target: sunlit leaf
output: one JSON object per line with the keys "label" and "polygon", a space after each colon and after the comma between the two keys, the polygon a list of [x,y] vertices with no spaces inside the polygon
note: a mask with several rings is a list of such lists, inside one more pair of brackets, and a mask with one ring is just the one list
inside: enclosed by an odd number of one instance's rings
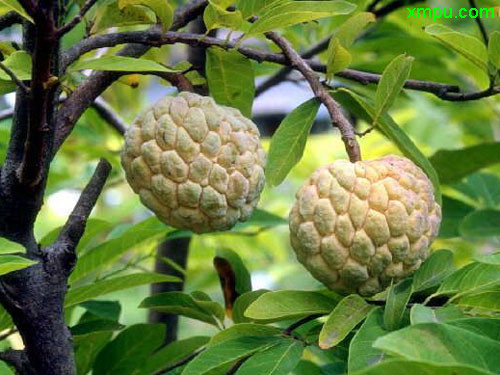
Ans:
{"label": "sunlit leaf", "polygon": [[15,11],[17,13],[26,19],[33,23],[34,22],[32,18],[28,15],[24,9],[17,0],[0,0],[0,4],[4,5],[7,9]]}
{"label": "sunlit leaf", "polygon": [[81,60],[71,65],[70,70],[76,71],[77,70],[84,70],[86,69],[108,71],[135,72],[175,72],[175,71],[153,61],[145,59],[120,56],[105,56],[88,60]]}
{"label": "sunlit leaf", "polygon": [[14,271],[20,270],[31,266],[37,263],[29,259],[20,256],[12,255],[0,255],[0,275],[4,275]]}
{"label": "sunlit leaf", "polygon": [[116,27],[136,25],[152,24],[156,22],[154,13],[145,7],[137,6],[127,6],[122,9],[119,8],[117,2],[113,2],[104,6],[98,7],[93,25],[90,31],[91,34],[102,32],[112,27]]}
{"label": "sunlit leaf", "polygon": [[118,6],[121,12],[128,6],[139,5],[147,7],[151,9],[155,14],[161,24],[164,31],[168,30],[172,24],[174,15],[173,9],[168,0],[118,0]]}

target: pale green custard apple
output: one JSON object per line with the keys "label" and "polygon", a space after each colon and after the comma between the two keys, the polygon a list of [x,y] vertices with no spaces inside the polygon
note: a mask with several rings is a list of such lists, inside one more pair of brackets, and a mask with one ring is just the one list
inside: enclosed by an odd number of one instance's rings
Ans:
{"label": "pale green custard apple", "polygon": [[437,235],[441,219],[441,207],[435,202],[432,183],[419,167],[406,158],[391,155],[377,160],[352,163],[345,161],[336,161],[315,171],[298,192],[289,218],[291,242],[298,259],[313,276],[332,290],[358,293],[362,295],[373,295],[385,289],[392,280],[396,281],[414,272],[429,255],[429,247]]}
{"label": "pale green custard apple", "polygon": [[238,221],[247,221],[256,206],[265,183],[264,169],[265,153],[261,147],[258,129],[252,121],[246,118],[236,109],[215,104],[212,98],[184,92],[175,97],[165,97],[137,117],[127,131],[122,156],[122,163],[130,186],[140,196],[141,202],[155,213],[160,220],[174,227],[199,233],[231,229]]}

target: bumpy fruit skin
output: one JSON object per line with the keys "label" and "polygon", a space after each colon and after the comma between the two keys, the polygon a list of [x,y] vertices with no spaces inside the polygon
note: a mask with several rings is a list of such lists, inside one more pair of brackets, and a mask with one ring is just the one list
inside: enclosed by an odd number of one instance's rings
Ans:
{"label": "bumpy fruit skin", "polygon": [[165,97],[141,114],[127,130],[122,157],[122,163],[130,186],[140,197],[143,204],[154,212],[160,220],[174,227],[201,233],[231,229],[238,220],[243,221],[249,218],[257,204],[265,182],[264,174],[265,154],[260,145],[259,131],[254,123],[245,117],[236,109],[217,105],[212,98],[190,93],[182,93],[176,97]]}
{"label": "bumpy fruit skin", "polygon": [[313,276],[331,289],[350,293],[356,292],[362,295],[372,295],[381,291],[390,284],[391,279],[398,280],[414,272],[429,255],[429,246],[437,235],[441,219],[441,209],[434,199],[432,184],[422,170],[406,158],[390,155],[377,160],[356,162],[340,161],[317,169],[296,195],[297,199],[291,211],[289,220],[292,245],[300,262],[310,271]]}

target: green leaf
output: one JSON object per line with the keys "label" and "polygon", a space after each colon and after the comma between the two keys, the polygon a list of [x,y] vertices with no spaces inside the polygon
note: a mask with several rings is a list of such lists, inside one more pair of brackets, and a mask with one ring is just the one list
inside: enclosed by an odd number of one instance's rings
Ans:
{"label": "green leaf", "polygon": [[22,253],[25,253],[25,247],[21,245],[4,238],[0,237],[0,254]]}
{"label": "green leaf", "polygon": [[281,225],[288,225],[288,220],[280,216],[276,215],[264,210],[256,208],[250,218],[250,219],[244,222],[239,222],[234,226],[232,232],[237,231],[249,227],[253,226],[257,226],[263,228],[269,228]]}
{"label": "green leaf", "polygon": [[485,255],[479,256],[474,258],[475,261],[482,263],[497,265],[499,265],[500,267],[500,252],[496,252],[496,253]]}
{"label": "green leaf", "polygon": [[182,375],[198,375],[226,373],[220,369],[224,369],[235,361],[248,356],[277,344],[280,339],[275,337],[258,337],[246,336],[222,342],[218,344],[208,348],[199,355],[189,362],[182,373]]}
{"label": "green leaf", "polygon": [[373,121],[373,125],[376,126],[380,117],[390,108],[399,94],[410,74],[412,63],[415,58],[405,55],[407,54],[402,54],[393,59],[384,70],[376,90],[374,103],[376,112]]}
{"label": "green leaf", "polygon": [[105,6],[96,7],[97,9],[94,23],[90,31],[90,34],[95,34],[106,30],[112,27],[116,27],[136,25],[154,24],[156,20],[154,15],[149,9],[139,6],[127,6],[121,10],[118,6],[118,2],[115,1]]}
{"label": "green leaf", "polygon": [[457,307],[452,305],[444,307],[437,308],[433,308],[419,304],[414,304],[410,311],[410,320],[412,325],[413,324],[435,322],[435,323],[444,322],[451,320],[460,319],[465,317],[464,313]]}
{"label": "green leaf", "polygon": [[251,291],[243,294],[238,297],[235,302],[233,306],[232,315],[233,322],[236,323],[250,322],[252,320],[244,316],[244,314],[249,305],[253,302],[259,297],[263,294],[269,292],[269,290],[261,289],[259,290]]}
{"label": "green leaf", "polygon": [[131,374],[147,360],[149,355],[163,343],[166,330],[164,325],[160,324],[138,324],[129,327],[123,331],[112,341],[104,347],[97,357],[93,369],[93,375],[127,375]]}
{"label": "green leaf", "polygon": [[33,23],[34,23],[33,19],[29,16],[19,2],[15,0],[0,0],[0,5],[4,6],[8,9],[14,11],[26,19]]}
{"label": "green leaf", "polygon": [[384,325],[388,331],[393,331],[399,329],[401,325],[406,307],[413,291],[412,286],[412,279],[405,279],[395,285],[394,284],[390,287],[384,311]]}
{"label": "green leaf", "polygon": [[78,324],[70,328],[70,331],[73,336],[81,335],[85,335],[96,332],[109,331],[115,331],[123,329],[125,326],[122,325],[112,320],[107,320],[101,319],[99,320],[93,320],[81,323]]}
{"label": "green leaf", "polygon": [[31,266],[37,263],[29,259],[20,256],[12,255],[0,255],[0,275],[4,275],[14,271],[20,270]]}
{"label": "green leaf", "polygon": [[323,349],[328,349],[337,345],[373,310],[374,306],[368,304],[363,298],[358,295],[353,294],[342,299],[330,314],[322,328],[319,337],[319,346]]}
{"label": "green leaf", "polygon": [[[441,195],[439,178],[435,170],[430,162],[422,153],[406,134],[394,121],[387,113],[379,118],[377,128],[385,136],[396,145],[402,153],[420,167],[433,183],[434,189],[434,194],[437,202],[441,205]],[[361,96],[349,90],[341,88],[332,93],[333,97],[345,107],[364,120],[370,124],[375,115],[375,111],[373,106],[368,99]]]}
{"label": "green leaf", "polygon": [[159,22],[161,23],[163,31],[167,31],[173,23],[174,11],[168,0],[118,0],[118,8],[122,11],[128,6],[140,5],[151,9],[155,14]]}
{"label": "green leaf", "polygon": [[233,51],[226,51],[220,48],[212,47],[206,50],[206,72],[210,93],[218,104],[226,105],[240,110],[243,115],[249,118],[251,117],[253,101],[255,93],[254,74],[252,65],[250,60],[237,52]]}
{"label": "green leaf", "polygon": [[81,256],[70,278],[70,282],[73,283],[81,279],[90,273],[95,270],[109,265],[123,254],[135,246],[149,240],[158,238],[174,230],[166,226],[155,217],[151,217],[132,226],[122,234],[117,237],[101,243]]}
{"label": "green leaf", "polygon": [[88,313],[98,318],[106,320],[118,321],[121,313],[121,304],[117,301],[109,301],[95,300],[93,301],[88,301],[80,303],[80,306],[87,310]]}
{"label": "green leaf", "polygon": [[500,343],[500,320],[497,318],[468,317],[466,318],[449,321],[446,324],[450,325],[467,330],[474,333],[478,335],[487,337]]}
{"label": "green leaf", "polygon": [[[31,56],[27,52],[23,51],[16,51],[11,54],[3,61],[4,65],[11,69],[12,72],[21,80],[31,80],[31,75],[32,65]],[[0,79],[8,81],[12,79],[2,70],[0,70]]]}
{"label": "green leaf", "polygon": [[104,56],[98,58],[78,61],[69,68],[73,71],[86,69],[110,71],[141,72],[175,72],[175,71],[153,61],[145,59],[120,56]]}
{"label": "green leaf", "polygon": [[370,23],[375,22],[375,17],[373,13],[365,12],[361,12],[351,17],[341,25],[337,31],[332,37],[329,44],[327,55],[327,73],[330,75],[334,74],[344,69],[350,64],[352,57],[348,49],[351,47],[359,33]]}
{"label": "green leaf", "polygon": [[248,292],[252,290],[251,277],[249,272],[245,266],[241,258],[237,253],[230,249],[224,248],[217,250],[215,259],[214,260],[214,264],[217,258],[222,259],[229,263],[232,269],[235,274],[235,289],[238,294],[242,294]]}
{"label": "green leaf", "polygon": [[261,337],[259,336],[267,337],[272,336],[281,335],[282,331],[278,327],[269,326],[261,324],[249,323],[242,323],[240,324],[236,324],[215,334],[210,340],[208,346],[213,346],[221,343],[222,342],[235,339],[239,337],[246,336]]}
{"label": "green leaf", "polygon": [[282,122],[275,133],[272,137],[265,170],[266,180],[271,186],[277,186],[284,180],[292,168],[299,162],[302,157],[308,136],[315,119],[321,103],[315,97],[305,102],[288,114]]}
{"label": "green leaf", "polygon": [[433,252],[430,256],[415,273],[413,277],[413,290],[416,292],[432,288],[440,284],[442,280],[454,270],[453,263],[453,253],[448,250],[439,250]]}
{"label": "green leaf", "polygon": [[243,18],[242,14],[239,10],[233,11],[229,11],[222,7],[218,5],[213,1],[209,0],[209,4],[205,9],[203,18],[207,30],[211,30],[217,28],[224,27],[232,29],[237,29],[243,22]]}
{"label": "green leaf", "polygon": [[244,362],[237,372],[238,375],[253,375],[257,374],[262,375],[287,375],[296,367],[301,358],[304,347],[302,343],[291,339],[288,339],[266,350],[253,355],[251,358]]}
{"label": "green leaf", "polygon": [[0,374],[5,375],[14,375],[14,373],[6,363],[2,361],[0,361]]}
{"label": "green leaf", "polygon": [[433,24],[425,27],[426,32],[437,39],[446,46],[460,54],[487,73],[488,52],[484,44],[476,38],[466,34],[461,33],[443,25],[437,24]]}
{"label": "green leaf", "polygon": [[489,36],[488,49],[488,53],[489,61],[498,69],[500,69],[500,32],[496,31],[493,31]]}
{"label": "green leaf", "polygon": [[249,36],[267,32],[279,28],[285,28],[296,24],[313,21],[318,19],[351,13],[356,7],[356,5],[340,0],[334,1],[298,1],[286,2],[275,7],[272,7],[255,22],[250,28],[247,34]]}
{"label": "green leaf", "polygon": [[482,238],[496,236],[500,235],[500,210],[485,209],[483,210],[478,210],[470,213],[464,217],[459,227],[459,232],[463,237],[476,238]]}
{"label": "green leaf", "polygon": [[457,366],[443,366],[441,365],[437,366],[427,363],[423,363],[405,360],[406,359],[390,359],[369,367],[368,367],[361,371],[353,373],[352,375],[387,375],[391,374],[418,375],[491,375],[491,373],[486,371],[459,365]]}
{"label": "green leaf", "polygon": [[135,371],[133,375],[155,375],[159,373],[163,370],[188,356],[207,344],[209,337],[205,336],[194,336],[189,338],[173,342],[159,350],[149,357],[143,366]]}
{"label": "green leaf", "polygon": [[493,290],[488,290],[470,294],[465,295],[454,302],[459,306],[465,308],[471,308],[481,310],[488,311],[496,313],[500,312],[500,290],[495,289]]}
{"label": "green leaf", "polygon": [[134,274],[97,281],[92,284],[70,289],[66,296],[65,303],[65,307],[67,307],[105,295],[109,293],[142,285],[163,282],[181,282],[179,278],[173,276],[155,273],[138,273]]}
{"label": "green leaf", "polygon": [[375,365],[383,360],[385,356],[382,351],[373,347],[375,340],[389,332],[384,329],[383,312],[380,308],[375,308],[368,316],[364,323],[356,333],[351,341],[349,348],[348,367],[348,373],[350,374],[355,372]]}
{"label": "green leaf", "polygon": [[500,284],[500,266],[475,262],[473,262],[456,271],[444,279],[434,296],[441,295],[453,295],[457,298],[467,293],[477,292]]}
{"label": "green leaf", "polygon": [[374,347],[384,351],[413,361],[417,361],[433,365],[454,366],[465,366],[494,373],[500,368],[500,358],[497,354],[500,349],[500,342],[491,339],[463,329],[446,324],[434,323],[422,323],[424,324],[413,325],[391,333],[380,338],[374,343]]}
{"label": "green leaf", "polygon": [[480,206],[486,208],[496,208],[500,203],[500,178],[493,174],[480,172],[475,173],[467,176],[460,182],[453,185],[453,188],[460,193],[464,194],[466,198],[471,198],[472,201],[478,204],[474,206]]}
{"label": "green leaf", "polygon": [[263,14],[268,10],[283,3],[291,1],[292,0],[254,0],[250,1],[246,0],[236,0],[236,6],[241,12],[244,18],[246,19],[252,16],[259,16]]}
{"label": "green leaf", "polygon": [[472,146],[456,150],[439,150],[429,159],[438,173],[440,181],[445,184],[449,184],[458,181],[464,177],[478,170],[500,162],[500,142],[486,143]]}
{"label": "green leaf", "polygon": [[443,196],[442,215],[442,221],[440,226],[439,235],[440,238],[451,238],[460,236],[459,229],[460,225],[463,219],[470,213],[475,210],[474,208],[463,202],[447,196]]}
{"label": "green leaf", "polygon": [[144,308],[149,308],[166,313],[180,315],[205,322],[210,324],[217,325],[212,312],[208,310],[191,295],[180,292],[164,292],[166,293],[161,293],[148,297],[142,301],[139,307]]}
{"label": "green leaf", "polygon": [[103,332],[97,332],[86,335],[76,336],[73,339],[75,350],[75,359],[78,375],[87,375],[90,371],[97,355],[102,349],[111,339],[114,333],[109,331],[105,331]]}
{"label": "green leaf", "polygon": [[269,292],[264,294],[257,298],[248,308],[245,312],[245,317],[258,321],[277,321],[298,318],[315,314],[329,314],[338,302],[318,292],[304,291],[282,290],[283,291]]}

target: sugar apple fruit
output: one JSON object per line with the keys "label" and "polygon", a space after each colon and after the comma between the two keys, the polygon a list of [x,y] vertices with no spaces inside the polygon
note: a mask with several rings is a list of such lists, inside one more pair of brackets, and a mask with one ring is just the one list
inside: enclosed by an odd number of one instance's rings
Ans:
{"label": "sugar apple fruit", "polygon": [[212,98],[185,92],[176,97],[165,97],[137,117],[127,131],[122,156],[122,163],[130,186],[140,197],[143,204],[154,212],[160,220],[177,228],[201,233],[230,229],[238,221],[244,221],[249,218],[257,204],[265,182],[264,170],[265,154],[260,144],[259,132],[255,124],[236,109],[215,104]]}
{"label": "sugar apple fruit", "polygon": [[362,295],[372,295],[381,291],[390,284],[391,279],[398,280],[414,272],[429,255],[429,246],[437,235],[441,219],[441,207],[435,202],[432,183],[419,167],[406,158],[392,155],[376,160],[352,163],[340,160],[316,170],[298,192],[289,219],[292,246],[299,260],[313,276],[331,289],[346,292],[356,292]]}

